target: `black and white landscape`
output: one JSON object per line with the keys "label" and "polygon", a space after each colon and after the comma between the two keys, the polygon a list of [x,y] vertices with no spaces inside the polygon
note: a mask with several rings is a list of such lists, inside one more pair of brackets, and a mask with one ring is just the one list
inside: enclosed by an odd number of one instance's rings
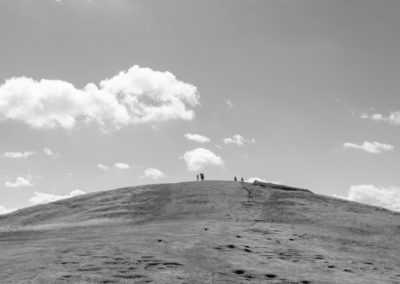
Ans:
{"label": "black and white landscape", "polygon": [[400,2],[359,0],[212,0],[2,0],[0,8],[0,283],[400,283],[400,181],[397,169],[399,160],[400,92]]}

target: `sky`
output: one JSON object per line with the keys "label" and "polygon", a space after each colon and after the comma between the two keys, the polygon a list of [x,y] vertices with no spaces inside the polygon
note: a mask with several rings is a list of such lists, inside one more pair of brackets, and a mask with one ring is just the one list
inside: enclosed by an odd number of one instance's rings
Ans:
{"label": "sky", "polygon": [[197,173],[204,172],[207,179],[232,180],[234,176],[245,179],[256,178],[309,189],[316,193],[377,205],[400,211],[400,178],[398,174],[400,111],[400,28],[400,1],[340,0],[258,0],[243,1],[237,0],[159,0],[3,0],[0,4],[0,212],[6,213],[16,209],[91,192],[144,184],[195,181]]}

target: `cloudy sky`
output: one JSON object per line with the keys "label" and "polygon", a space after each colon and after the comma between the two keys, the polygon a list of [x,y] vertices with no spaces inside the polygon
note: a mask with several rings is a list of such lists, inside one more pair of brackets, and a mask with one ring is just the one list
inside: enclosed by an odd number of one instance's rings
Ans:
{"label": "cloudy sky", "polygon": [[203,171],[208,179],[231,179],[235,175],[246,179],[254,177],[310,189],[317,193],[337,196],[400,210],[400,177],[398,173],[400,141],[400,79],[400,1],[341,0],[263,1],[207,0],[203,1],[151,0],[4,0],[0,5],[0,212],[90,192],[140,184],[194,180],[197,172]]}

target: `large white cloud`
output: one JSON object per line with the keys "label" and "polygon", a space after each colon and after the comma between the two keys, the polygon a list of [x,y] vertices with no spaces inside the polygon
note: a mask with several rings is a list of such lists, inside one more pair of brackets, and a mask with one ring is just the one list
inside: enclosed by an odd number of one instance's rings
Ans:
{"label": "large white cloud", "polygon": [[201,143],[205,143],[210,142],[210,138],[207,137],[199,134],[194,134],[188,133],[184,135],[185,138],[189,140]]}
{"label": "large white cloud", "polygon": [[161,171],[155,168],[149,168],[145,170],[143,176],[142,174],[141,178],[148,178],[156,180],[160,179],[165,177],[165,174]]}
{"label": "large white cloud", "polygon": [[211,151],[207,149],[202,148],[198,148],[191,151],[187,151],[184,155],[183,158],[187,165],[189,171],[196,171],[201,169],[208,165],[220,166],[224,165],[224,163],[223,159],[215,154]]}
{"label": "large white cloud", "polygon": [[386,188],[382,187],[377,187],[373,185],[355,185],[350,187],[349,191],[347,196],[333,195],[336,197],[367,204],[377,206],[383,207],[388,209],[396,211],[400,211],[400,188],[396,187],[390,187]]}
{"label": "large white cloud", "polygon": [[361,144],[356,144],[348,142],[344,143],[343,147],[345,148],[352,149],[363,150],[363,151],[375,154],[380,154],[385,151],[390,151],[394,149],[394,146],[392,145],[379,142],[371,142],[365,141]]}
{"label": "large white cloud", "polygon": [[0,88],[0,117],[21,121],[35,128],[54,128],[59,127],[67,129],[72,129],[79,122],[89,123],[94,122],[100,125],[102,129],[117,129],[130,124],[149,123],[177,119],[190,120],[194,118],[194,112],[191,108],[199,104],[199,96],[195,86],[178,80],[172,73],[155,71],[149,68],[142,68],[138,66],[134,66],[125,72],[121,72],[112,78],[101,81],[98,87],[91,82],[81,89],[76,88],[70,83],[59,80],[44,80],[37,81],[31,78],[23,77],[15,77],[7,80]]}
{"label": "large white cloud", "polygon": [[361,115],[362,120],[363,119],[367,119],[375,121],[380,121],[388,123],[394,125],[400,125],[400,111],[394,111],[396,112],[391,112],[390,115],[385,116],[382,114],[377,113],[375,114],[367,114],[365,113]]}
{"label": "large white cloud", "polygon": [[19,187],[28,187],[32,186],[31,179],[29,176],[27,177],[17,177],[15,182],[6,181],[5,184],[6,187],[16,188]]}
{"label": "large white cloud", "polygon": [[76,189],[72,191],[67,195],[63,195],[65,196],[59,195],[51,194],[39,192],[34,192],[34,196],[29,199],[29,203],[32,205],[42,204],[52,202],[59,200],[73,197],[85,194],[85,192],[78,189]]}
{"label": "large white cloud", "polygon": [[18,159],[27,158],[35,154],[35,152],[33,151],[27,151],[23,152],[5,152],[3,156],[7,158],[11,158]]}
{"label": "large white cloud", "polygon": [[234,135],[233,136],[233,137],[224,138],[223,141],[226,144],[234,144],[239,146],[243,146],[246,143],[250,143],[255,144],[256,142],[255,138],[249,139],[245,139],[242,135],[238,134]]}

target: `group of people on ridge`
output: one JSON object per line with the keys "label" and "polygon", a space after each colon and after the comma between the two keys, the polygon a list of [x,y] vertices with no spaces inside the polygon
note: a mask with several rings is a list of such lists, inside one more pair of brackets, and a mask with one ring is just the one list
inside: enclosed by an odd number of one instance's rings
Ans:
{"label": "group of people on ridge", "polygon": [[197,174],[196,178],[197,176],[197,180],[198,182],[200,177],[201,181],[204,181],[205,177],[206,176],[202,173],[198,174]]}
{"label": "group of people on ridge", "polygon": [[[237,178],[238,177],[234,176],[234,181],[237,182]],[[244,180],[242,176],[241,178],[241,182],[244,182]]]}
{"label": "group of people on ridge", "polygon": [[[206,180],[205,179],[205,177],[204,173],[201,173],[196,175],[197,181],[201,180],[202,181]],[[234,176],[234,181],[237,182],[238,180],[236,176]],[[244,182],[244,180],[242,176],[241,178],[241,182]]]}

